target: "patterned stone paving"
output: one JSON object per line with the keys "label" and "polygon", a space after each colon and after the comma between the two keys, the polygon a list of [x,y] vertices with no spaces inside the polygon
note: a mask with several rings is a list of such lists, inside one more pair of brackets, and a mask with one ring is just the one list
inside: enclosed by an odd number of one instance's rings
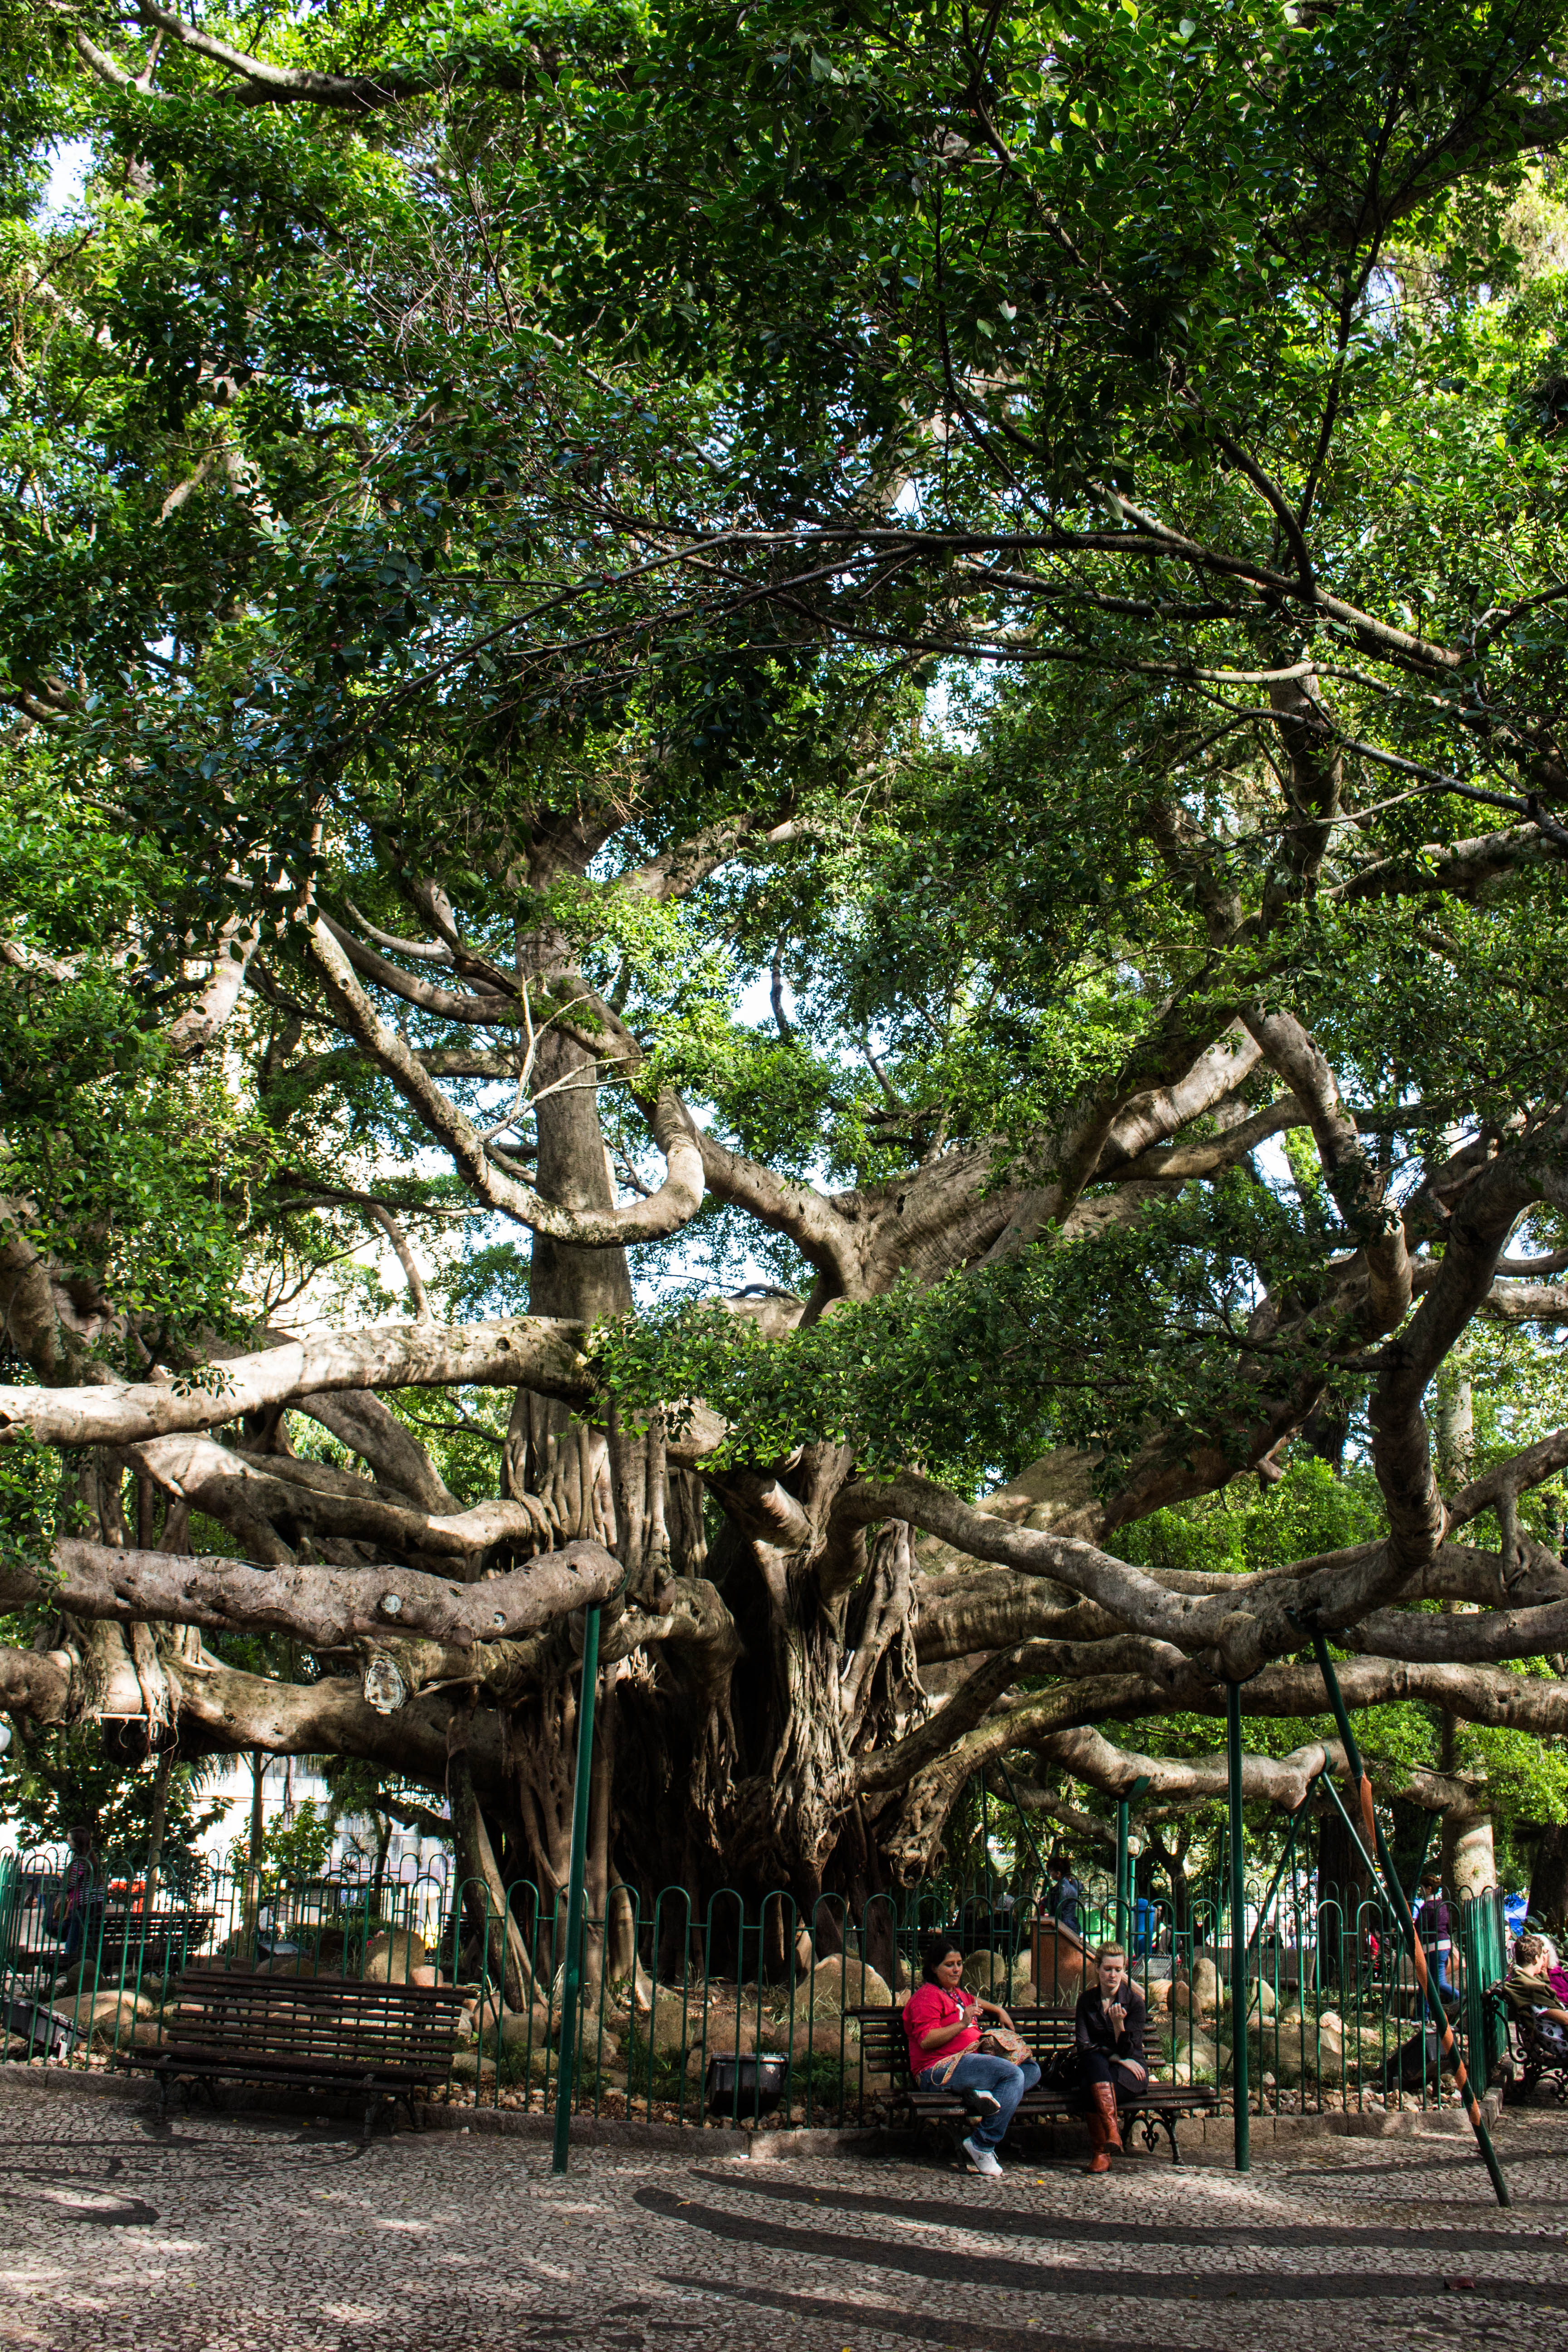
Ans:
{"label": "patterned stone paving", "polygon": [[1300,2140],[1238,2179],[1215,2154],[1175,2171],[1163,2157],[1128,2159],[1108,2181],[1086,2179],[1079,2157],[1010,2162],[1004,2180],[987,2184],[931,2161],[886,2157],[781,2164],[689,2152],[574,2151],[571,2174],[558,2182],[539,2143],[450,2133],[384,2135],[365,2147],[350,2124],[195,2112],[160,2125],[151,2104],[0,2086],[0,2343],[36,2352],[449,2352],[546,2347],[710,2352],[744,2343],[768,2352],[1346,2352],[1352,2347],[1524,2344],[1532,2352],[1568,2352],[1568,2118],[1555,2111],[1509,2114],[1497,2136],[1516,2202],[1502,2213],[1468,2143],[1433,2131],[1395,2142]]}

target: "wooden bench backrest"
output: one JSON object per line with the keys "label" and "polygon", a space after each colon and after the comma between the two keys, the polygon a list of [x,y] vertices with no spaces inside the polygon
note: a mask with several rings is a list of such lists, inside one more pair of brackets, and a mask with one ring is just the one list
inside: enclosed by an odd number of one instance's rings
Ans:
{"label": "wooden bench backrest", "polygon": [[[890,2076],[897,2084],[907,2084],[911,2078],[901,2007],[858,2008],[848,2012],[859,2026],[862,2056],[868,2074]],[[1010,2009],[1015,2027],[1042,2066],[1075,2042],[1077,2026],[1073,2011],[1041,2007]]]}
{"label": "wooden bench backrest", "polygon": [[142,1948],[190,1951],[198,1950],[208,1939],[216,1915],[211,1911],[182,1910],[161,1911],[144,1915],[108,1909],[102,1914],[101,1937],[92,1947],[107,1959],[111,1953],[117,1961],[121,1955]]}
{"label": "wooden bench backrest", "polygon": [[379,1984],[354,1979],[312,1979],[222,1969],[185,1970],[176,1989],[177,2009],[164,2013],[164,2032],[170,2043],[228,2054],[307,2059],[311,2057],[391,2066],[437,2065],[444,2069],[451,2054],[464,1996],[454,1989]]}

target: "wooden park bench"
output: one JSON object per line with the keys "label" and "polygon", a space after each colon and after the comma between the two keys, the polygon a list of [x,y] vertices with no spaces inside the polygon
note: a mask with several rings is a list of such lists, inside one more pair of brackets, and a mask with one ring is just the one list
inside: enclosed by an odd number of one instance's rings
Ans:
{"label": "wooden park bench", "polygon": [[117,1906],[106,1907],[101,1916],[101,1939],[89,1938],[83,1951],[87,1960],[96,1959],[99,1987],[111,1990],[121,1979],[133,1986],[139,1975],[159,1978],[180,1969],[191,1957],[199,1954],[210,1939],[215,1916],[211,1910],[173,1909],[145,1913]]}
{"label": "wooden park bench", "polygon": [[1504,1985],[1500,1980],[1484,1989],[1483,2000],[1504,2029],[1521,2096],[1528,2097],[1541,2080],[1549,2080],[1557,2102],[1568,2105],[1568,2049],[1536,2034],[1530,2013],[1515,2006],[1508,1998]]}
{"label": "wooden park bench", "polygon": [[[859,2027],[863,2062],[868,2077],[881,2077],[891,2111],[918,2124],[949,2125],[972,2122],[972,2114],[959,2092],[918,2087],[911,2074],[900,2009],[879,2006],[849,2011]],[[1145,2147],[1152,2150],[1162,2130],[1169,2144],[1173,2164],[1180,2161],[1176,2126],[1181,2116],[1218,2112],[1218,2096],[1214,2087],[1155,2079],[1152,2068],[1150,2080],[1135,2092],[1123,2091],[1119,2097],[1119,2116],[1126,2127],[1139,2122]],[[1075,2043],[1073,2011],[1037,2007],[1009,2009],[1016,2030],[1029,2046],[1044,2074],[1053,2060]],[[1025,2094],[1016,2113],[1015,2122],[1084,2116],[1088,2108],[1078,2094],[1055,2090],[1044,2080]]]}
{"label": "wooden park bench", "polygon": [[181,2082],[187,2107],[194,2084],[231,2081],[268,2086],[339,2090],[365,2098],[363,2134],[368,2139],[374,2112],[382,2100],[403,2100],[413,2120],[412,2093],[447,2079],[466,1995],[452,1989],[213,1969],[185,1970],[174,1990],[175,2009],[164,2008],[163,2041],[121,2053],[119,2065],[152,2073],[159,2082],[161,2111],[166,2112],[171,2084]]}

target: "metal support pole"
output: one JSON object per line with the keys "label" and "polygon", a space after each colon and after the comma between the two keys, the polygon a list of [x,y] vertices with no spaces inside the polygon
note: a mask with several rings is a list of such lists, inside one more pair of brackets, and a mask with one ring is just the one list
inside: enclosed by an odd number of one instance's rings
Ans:
{"label": "metal support pole", "polygon": [[[1404,1927],[1401,1923],[1397,1941],[1391,1960],[1384,1969],[1384,2014],[1386,2019],[1397,1985],[1399,1972],[1408,1942]],[[1406,1895],[1407,1902],[1413,1891],[1418,1888],[1440,1816],[1431,1813],[1427,1817],[1426,1832]]]}
{"label": "metal support pole", "polygon": [[1115,1939],[1125,1947],[1130,1934],[1128,1878],[1129,1874],[1128,1843],[1130,1829],[1130,1803],[1124,1796],[1118,1801],[1116,1819]]}
{"label": "metal support pole", "polygon": [[[1289,1832],[1285,1849],[1259,1909],[1258,1919],[1247,1938],[1248,1954],[1259,1948],[1262,1930],[1283,1877],[1294,1860],[1297,1834],[1320,1774],[1314,1773],[1310,1780],[1300,1806],[1288,1817]],[[1262,1971],[1260,1959],[1259,1968],[1260,1979]]]}
{"label": "metal support pole", "polygon": [[1232,2026],[1233,2057],[1234,2168],[1244,2173],[1250,2170],[1250,2126],[1247,2037],[1247,1943],[1245,1922],[1244,1855],[1242,1794],[1243,1790],[1240,1688],[1235,1682],[1226,1682]]}
{"label": "metal support pole", "polygon": [[1392,1860],[1381,1825],[1377,1822],[1371,1787],[1323,1635],[1315,1633],[1311,1637],[1319,1667],[1345,1751],[1367,1838],[1375,1847],[1387,1892],[1410,1946],[1412,1958],[1426,2016],[1439,2032],[1442,2052],[1453,2061],[1457,2083],[1500,2206],[1510,2207],[1511,2199],[1475,2092],[1458,2050],[1446,2009],[1432,1997],[1425,1953],[1415,1929],[1409,1902]]}
{"label": "metal support pole", "polygon": [[592,1775],[593,1745],[601,1608],[595,1604],[586,1610],[579,1704],[563,1985],[552,2164],[554,2174],[564,2174],[568,2164],[569,2131],[575,2066],[578,2014],[583,1972],[583,1941],[586,1841]]}

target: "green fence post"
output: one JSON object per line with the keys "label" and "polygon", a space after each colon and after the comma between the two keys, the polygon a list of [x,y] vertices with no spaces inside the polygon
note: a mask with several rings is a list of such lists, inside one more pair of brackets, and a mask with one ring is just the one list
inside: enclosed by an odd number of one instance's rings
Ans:
{"label": "green fence post", "polygon": [[601,1611],[596,1603],[586,1610],[580,1696],[568,1895],[568,1909],[552,2166],[553,2173],[564,2174],[568,2162],[569,2131],[575,2064],[575,2043],[581,1982],[586,1836],[591,1784],[594,1725]]}
{"label": "green fence post", "polygon": [[1247,1944],[1245,1927],[1245,1913],[1240,1687],[1234,1682],[1226,1682],[1231,1957],[1231,1992],[1233,2050],[1234,2168],[1241,2173],[1250,2170],[1250,2127],[1247,2048]]}

